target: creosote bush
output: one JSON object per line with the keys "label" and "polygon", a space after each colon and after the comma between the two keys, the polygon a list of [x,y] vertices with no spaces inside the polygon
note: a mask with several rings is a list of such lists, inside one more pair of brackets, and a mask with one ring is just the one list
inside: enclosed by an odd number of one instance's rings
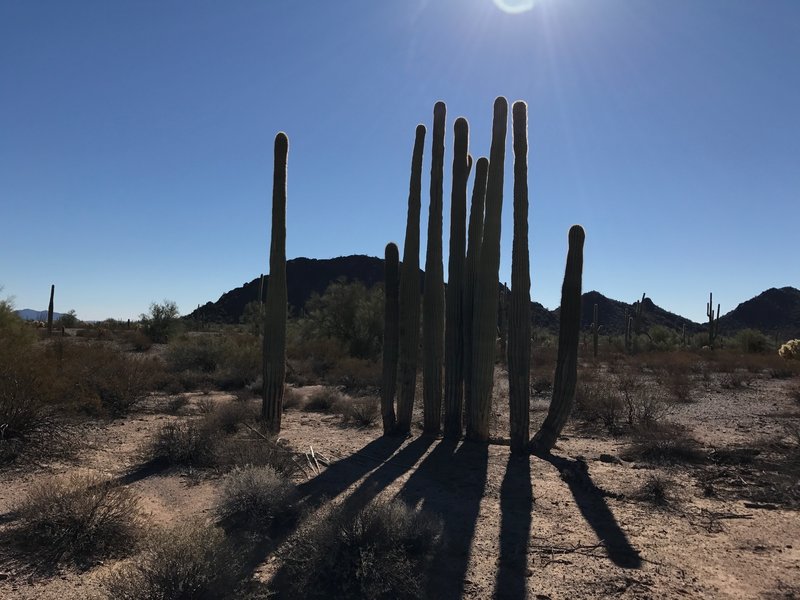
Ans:
{"label": "creosote bush", "polygon": [[110,556],[123,556],[129,552],[139,537],[143,523],[138,506],[138,496],[128,488],[114,485],[111,481],[99,475],[87,472],[76,472],[69,475],[35,483],[17,508],[20,526],[19,534],[25,545],[35,552],[48,554],[47,558],[54,561],[67,560],[78,563]]}
{"label": "creosote bush", "polygon": [[320,412],[327,413],[338,412],[345,401],[345,396],[335,388],[323,387],[310,394],[303,408],[307,412]]}
{"label": "creosote bush", "polygon": [[380,407],[378,399],[371,397],[359,397],[361,398],[345,399],[340,403],[344,423],[352,423],[358,426],[365,427],[369,427],[375,424],[380,415]]}
{"label": "creosote bush", "polygon": [[442,528],[439,522],[424,514],[411,509],[401,501],[395,500],[390,502],[374,502],[353,515],[336,507],[323,518],[303,527],[290,538],[281,550],[284,571],[278,581],[281,597],[305,598],[398,599],[424,598],[428,564],[440,544]]}
{"label": "creosote bush", "polygon": [[214,511],[220,520],[246,528],[247,530],[266,533],[274,518],[290,516],[294,511],[294,503],[298,496],[297,487],[270,466],[254,466],[248,465],[231,471],[225,478],[220,496]]}
{"label": "creosote bush", "polygon": [[221,529],[196,521],[191,521],[159,533],[149,540],[143,552],[131,560],[120,564],[102,582],[108,598],[115,600],[220,600],[238,597],[244,578],[243,561]]}
{"label": "creosote bush", "polygon": [[658,507],[666,507],[672,503],[673,499],[674,482],[660,475],[651,475],[632,497],[637,500],[643,501]]}

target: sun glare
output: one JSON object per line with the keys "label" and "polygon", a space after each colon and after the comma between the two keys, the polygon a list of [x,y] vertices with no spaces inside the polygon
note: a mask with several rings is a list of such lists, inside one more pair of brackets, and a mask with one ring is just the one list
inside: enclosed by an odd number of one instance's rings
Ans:
{"label": "sun glare", "polygon": [[536,0],[493,0],[494,4],[503,11],[510,14],[515,14],[524,12],[532,9]]}

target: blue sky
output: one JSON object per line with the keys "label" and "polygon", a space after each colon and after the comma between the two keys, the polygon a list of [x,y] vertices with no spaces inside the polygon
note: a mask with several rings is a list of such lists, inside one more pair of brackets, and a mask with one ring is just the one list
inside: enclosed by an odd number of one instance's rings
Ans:
{"label": "blue sky", "polygon": [[[472,156],[488,155],[493,98],[500,95],[529,102],[530,236],[533,299],[551,308],[558,306],[569,225],[580,222],[586,229],[584,287],[630,303],[645,292],[660,306],[702,322],[709,290],[725,312],[767,288],[800,284],[797,250],[800,201],[800,2],[789,0],[537,0],[529,11],[508,15],[491,0],[343,0],[338,2],[166,0],[4,0],[0,5],[0,283],[18,308],[46,308],[50,283],[56,283],[56,311],[74,310],[84,319],[137,317],[153,301],[176,300],[183,314],[268,270],[272,145],[275,132],[286,131],[290,140],[286,255],[323,258],[356,253],[380,256],[387,241],[403,242],[414,126],[431,122],[434,102],[442,99],[448,105],[447,172],[450,168],[453,122],[458,115],[470,120]],[[508,139],[500,280],[510,281],[512,156]],[[445,180],[445,250],[449,223],[449,177]],[[428,182],[423,180],[423,253]]]}

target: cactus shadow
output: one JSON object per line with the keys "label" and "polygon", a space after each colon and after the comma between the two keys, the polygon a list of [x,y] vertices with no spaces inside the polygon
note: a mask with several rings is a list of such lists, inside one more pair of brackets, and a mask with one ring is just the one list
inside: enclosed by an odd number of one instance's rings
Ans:
{"label": "cactus shadow", "polygon": [[527,587],[527,554],[532,518],[532,512],[534,500],[531,479],[530,457],[511,454],[509,458],[500,490],[500,507],[501,511],[499,568],[496,576],[494,598],[500,599],[525,598]]}
{"label": "cactus shadow", "polygon": [[581,513],[604,546],[610,560],[619,567],[629,569],[639,569],[642,565],[642,559],[638,551],[634,548],[617,522],[606,500],[610,494],[595,484],[590,475],[586,463],[581,460],[572,460],[551,455],[541,457],[559,470],[562,479],[566,482]]}
{"label": "cactus shadow", "polygon": [[386,463],[404,443],[407,438],[396,436],[381,436],[354,453],[332,464],[319,475],[303,483],[298,486],[301,499],[306,506],[313,507],[338,496],[367,474]]}
{"label": "cactus shadow", "polygon": [[397,495],[409,504],[441,517],[445,546],[432,561],[426,597],[441,599],[461,599],[465,590],[465,578],[469,562],[472,539],[475,533],[481,500],[484,495],[487,478],[488,456],[488,445],[467,442],[461,443],[447,439],[439,442],[410,476]]}

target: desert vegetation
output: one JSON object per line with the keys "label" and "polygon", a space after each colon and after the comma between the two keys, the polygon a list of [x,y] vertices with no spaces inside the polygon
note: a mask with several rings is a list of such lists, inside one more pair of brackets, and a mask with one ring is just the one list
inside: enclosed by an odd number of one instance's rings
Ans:
{"label": "desert vegetation", "polygon": [[755,596],[800,591],[796,570],[797,511],[800,506],[800,368],[794,340],[779,345],[757,329],[723,332],[709,296],[707,328],[694,336],[649,321],[644,297],[626,308],[622,328],[611,328],[595,304],[588,328],[581,323],[584,229],[569,228],[558,326],[546,330],[532,326],[528,246],[527,105],[518,101],[511,109],[514,161],[512,288],[500,285],[498,273],[508,103],[500,97],[494,105],[491,152],[476,161],[469,219],[466,198],[472,166],[466,119],[455,120],[449,279],[444,286],[442,246],[444,103],[434,106],[431,196],[423,293],[418,263],[424,126],[415,129],[403,263],[397,245],[387,244],[384,284],[337,280],[289,314],[285,257],[288,137],[276,135],[270,275],[238,324],[213,324],[181,319],[173,302],[154,303],[138,322],[70,323],[81,327],[34,329],[15,316],[8,301],[0,303],[0,591],[12,597],[205,598],[389,598],[677,596]]}

